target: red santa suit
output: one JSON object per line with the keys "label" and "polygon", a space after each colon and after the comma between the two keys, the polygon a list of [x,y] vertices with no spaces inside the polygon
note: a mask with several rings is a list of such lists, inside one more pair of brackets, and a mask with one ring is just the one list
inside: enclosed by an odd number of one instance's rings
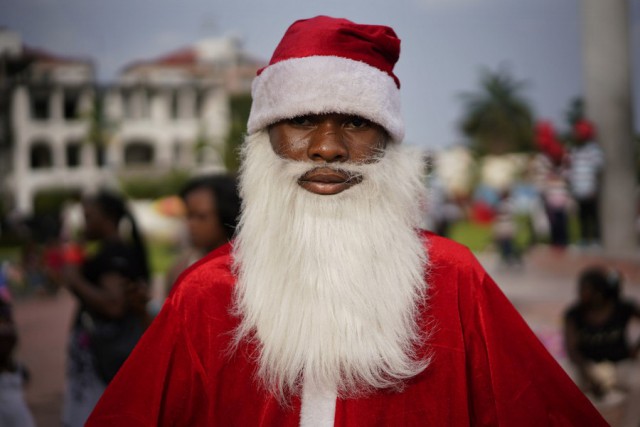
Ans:
{"label": "red santa suit", "polygon": [[[380,390],[364,397],[335,401],[334,426],[603,426],[607,424],[544,348],[497,286],[466,248],[449,240],[429,234],[427,239],[429,299],[420,321],[430,335],[420,350],[422,355],[431,357],[432,362],[424,371],[407,382],[403,390]],[[226,244],[184,273],[160,313],[105,393],[86,426],[297,426],[300,422],[301,398],[293,397],[288,407],[282,405],[262,388],[256,377],[256,347],[249,342],[243,342],[235,352],[229,352],[231,337],[239,319],[230,314],[235,277],[230,270],[231,246]]]}

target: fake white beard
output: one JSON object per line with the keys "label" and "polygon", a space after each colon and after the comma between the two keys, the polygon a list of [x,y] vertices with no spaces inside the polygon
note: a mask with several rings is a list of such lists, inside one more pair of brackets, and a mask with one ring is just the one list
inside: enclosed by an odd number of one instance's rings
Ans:
{"label": "fake white beard", "polygon": [[402,386],[402,381],[418,374],[427,366],[429,360],[418,360],[414,350],[426,337],[426,332],[417,329],[418,312],[425,302],[426,284],[424,277],[427,263],[423,240],[418,231],[424,207],[423,163],[418,151],[391,142],[378,162],[371,164],[339,164],[337,168],[362,174],[362,182],[336,195],[316,195],[305,190],[296,183],[301,175],[320,165],[282,159],[273,152],[266,130],[247,137],[244,146],[240,185],[243,208],[233,251],[238,281],[234,298],[235,312],[242,320],[234,336],[236,345],[243,339],[254,339],[258,346],[258,376],[268,390],[285,401],[287,395],[300,393],[302,379],[321,388],[335,391],[342,397],[365,394],[372,389]]}

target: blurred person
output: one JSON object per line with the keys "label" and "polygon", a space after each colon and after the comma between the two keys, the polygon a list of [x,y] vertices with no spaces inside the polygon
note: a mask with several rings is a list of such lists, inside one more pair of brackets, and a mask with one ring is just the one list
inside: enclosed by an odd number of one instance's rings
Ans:
{"label": "blurred person", "polygon": [[558,173],[552,172],[548,175],[544,184],[543,197],[545,209],[549,223],[550,244],[557,249],[564,249],[569,243],[569,215],[571,210],[572,202],[571,196],[565,179]]}
{"label": "blurred person", "polygon": [[179,256],[167,273],[166,288],[170,290],[175,281],[184,270],[213,250],[231,240],[235,231],[240,210],[240,200],[235,177],[228,175],[198,176],[190,180],[180,192],[180,197],[185,204],[190,247]]}
{"label": "blurred person", "polygon": [[62,239],[59,235],[53,235],[46,240],[43,252],[43,261],[46,278],[46,289],[49,294],[55,294],[61,285],[62,277],[62,270],[64,266],[64,245]]}
{"label": "blurred person", "polygon": [[569,214],[572,202],[568,184],[565,178],[567,157],[567,153],[556,132],[551,122],[547,121],[541,121],[535,125],[534,136],[536,146],[539,152],[535,154],[531,163],[529,172],[536,187],[542,199],[542,203],[547,220],[549,239],[552,246],[557,249],[564,249],[569,243]]}
{"label": "blurred person", "polygon": [[463,218],[463,214],[462,210],[456,203],[443,184],[441,178],[436,174],[430,174],[428,183],[429,187],[429,195],[427,213],[427,228],[439,235],[445,237],[449,237],[451,230],[455,223]]}
{"label": "blurred person", "polygon": [[569,152],[569,167],[567,173],[572,194],[576,202],[578,212],[580,236],[579,244],[583,246],[598,245],[600,241],[599,195],[601,187],[601,178],[604,161],[603,151],[595,140],[596,134],[594,125],[586,120],[580,120],[573,126],[573,138],[575,145]]}
{"label": "blurred person", "polygon": [[526,248],[531,248],[549,237],[549,219],[545,207],[545,201],[542,193],[543,189],[543,185],[548,169],[549,160],[543,155],[538,153],[530,156],[525,171],[525,175],[523,179],[530,197],[528,208],[529,221],[528,222],[530,238]]}
{"label": "blurred person", "polygon": [[579,425],[604,426],[605,422],[548,353],[469,250],[452,241],[418,229],[424,217],[424,166],[418,150],[402,144],[404,129],[400,107],[400,82],[392,70],[399,56],[400,41],[391,27],[359,24],[343,19],[321,16],[292,23],[277,48],[268,66],[259,72],[252,86],[252,103],[240,177],[242,212],[234,241],[215,250],[183,274],[156,320],[110,385],[86,426],[256,426],[369,426],[374,425],[435,426],[503,425],[508,426]]}
{"label": "blurred person", "polygon": [[8,279],[5,274],[4,264],[0,272],[0,427],[31,427],[35,425],[32,415],[25,401],[23,389],[27,378],[26,370],[14,360],[14,353],[18,340],[17,330],[13,318],[10,292],[8,288]]}
{"label": "blurred person", "polygon": [[621,289],[622,277],[618,271],[608,268],[596,266],[583,269],[578,278],[578,300],[565,311],[565,341],[569,358],[575,370],[574,374],[580,387],[594,397],[597,405],[604,406],[607,395],[617,389],[626,392],[625,426],[638,426],[640,418],[640,365],[637,360],[640,349],[640,340],[629,342],[629,327],[633,319],[640,319],[640,308],[636,302],[622,297]]}
{"label": "blurred person", "polygon": [[494,241],[499,252],[501,265],[506,267],[521,266],[521,254],[516,241],[518,228],[515,216],[516,213],[513,199],[509,190],[503,190],[500,196],[500,200],[496,206],[496,214],[493,223],[492,229]]}
{"label": "blurred person", "polygon": [[22,269],[24,280],[25,291],[40,294],[44,292],[46,288],[46,274],[42,248],[30,235],[22,246],[20,262],[20,268]]}
{"label": "blurred person", "polygon": [[[63,425],[71,427],[82,426],[107,385],[131,351],[147,325],[145,307],[150,274],[145,246],[135,221],[122,197],[114,193],[103,191],[82,200],[85,223],[85,238],[98,244],[94,255],[86,256],[75,245],[67,245],[64,256],[66,261],[62,282],[78,300],[78,309],[71,332],[67,365],[67,380],[63,413]],[[120,232],[127,226],[131,238],[125,238]]]}

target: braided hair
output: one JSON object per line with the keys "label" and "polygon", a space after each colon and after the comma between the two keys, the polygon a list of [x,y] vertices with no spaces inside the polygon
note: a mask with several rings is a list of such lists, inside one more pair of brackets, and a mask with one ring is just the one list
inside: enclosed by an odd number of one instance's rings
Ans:
{"label": "braided hair", "polygon": [[108,190],[101,190],[93,196],[89,197],[89,201],[95,203],[101,210],[105,216],[119,226],[123,219],[127,220],[130,226],[131,240],[137,257],[140,264],[140,269],[144,279],[149,283],[150,277],[150,271],[146,247],[136,221],[122,196]]}

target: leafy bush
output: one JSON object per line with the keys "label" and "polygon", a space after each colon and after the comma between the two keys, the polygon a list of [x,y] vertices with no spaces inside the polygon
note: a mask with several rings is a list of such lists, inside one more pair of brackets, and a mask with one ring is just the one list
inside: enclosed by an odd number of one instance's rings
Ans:
{"label": "leafy bush", "polygon": [[48,189],[39,191],[34,198],[34,211],[35,215],[57,215],[61,210],[65,203],[79,200],[81,196],[81,191],[78,189],[56,188],[50,188]]}
{"label": "leafy bush", "polygon": [[147,177],[123,178],[120,182],[123,193],[130,198],[135,199],[155,199],[175,194],[177,194],[190,177],[188,171],[179,171],[175,170],[164,176],[151,178]]}
{"label": "leafy bush", "polygon": [[251,98],[250,94],[242,94],[238,95],[234,95],[230,97],[230,106],[231,124],[229,132],[225,142],[224,161],[227,171],[231,172],[235,172],[239,169],[240,163],[239,154],[239,148],[242,143],[245,134],[247,130],[246,126],[251,106]]}

